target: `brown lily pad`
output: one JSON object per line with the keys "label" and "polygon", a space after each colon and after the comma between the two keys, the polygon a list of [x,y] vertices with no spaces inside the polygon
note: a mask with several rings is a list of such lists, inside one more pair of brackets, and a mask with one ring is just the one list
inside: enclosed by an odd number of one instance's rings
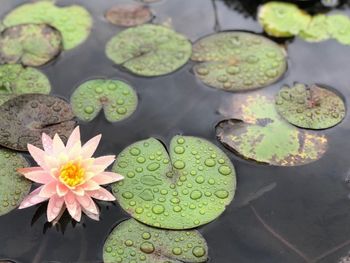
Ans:
{"label": "brown lily pad", "polygon": [[111,23],[116,25],[121,26],[129,27],[143,24],[149,22],[153,17],[152,13],[149,7],[141,4],[119,4],[114,6],[107,11],[105,15],[106,19]]}
{"label": "brown lily pad", "polygon": [[74,128],[76,123],[73,119],[74,115],[69,104],[65,101],[59,98],[47,95],[39,94],[24,94],[9,100],[0,106],[0,145],[20,151],[27,151],[27,144],[29,143],[39,147],[42,147],[41,140],[42,133],[45,133],[52,137],[57,133],[63,140],[67,140]]}

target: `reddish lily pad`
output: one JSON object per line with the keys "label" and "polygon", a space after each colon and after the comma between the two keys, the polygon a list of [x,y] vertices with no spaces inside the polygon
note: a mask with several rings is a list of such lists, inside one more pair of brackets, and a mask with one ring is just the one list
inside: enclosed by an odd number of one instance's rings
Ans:
{"label": "reddish lily pad", "polygon": [[28,66],[40,66],[47,63],[58,55],[61,51],[62,43],[61,34],[55,29],[49,26],[42,24],[28,24],[24,25],[19,25],[8,28],[1,33],[0,40],[0,64],[10,64],[21,63]]}
{"label": "reddish lily pad", "polygon": [[286,120],[290,123],[299,127],[311,129],[324,129],[332,127],[340,123],[345,116],[345,103],[337,94],[328,89],[315,85],[308,87],[304,84],[298,83],[292,87],[284,86],[277,95],[275,101],[275,105],[278,113]]}
{"label": "reddish lily pad", "polygon": [[286,56],[284,50],[274,42],[262,36],[245,32],[222,32],[204,38],[195,43],[193,47],[193,54],[191,59],[201,63],[194,66],[194,73],[199,79],[209,86],[230,91],[235,91],[248,90],[266,86],[275,82],[283,75],[287,68]]}
{"label": "reddish lily pad", "polygon": [[27,151],[27,144],[29,143],[42,148],[41,139],[42,133],[45,133],[52,137],[57,133],[62,139],[67,140],[67,139],[73,130],[76,123],[73,119],[74,115],[68,103],[59,98],[47,95],[39,94],[24,94],[9,100],[0,106],[0,145],[20,151]]}
{"label": "reddish lily pad", "polygon": [[138,101],[137,95],[132,87],[122,81],[117,80],[95,79],[86,82],[79,86],[74,92],[71,98],[72,109],[76,116],[81,119],[86,121],[90,121],[94,119],[100,111],[103,108],[106,119],[111,122],[115,122],[123,120],[130,116],[136,109]]}
{"label": "reddish lily pad", "polygon": [[172,231],[153,228],[142,224],[133,219],[130,219],[121,223],[111,232],[104,245],[103,254],[103,259],[104,263],[126,262],[164,263],[180,263],[178,262],[189,263],[206,262],[208,255],[208,248],[206,242],[199,232],[194,230],[190,231]]}
{"label": "reddish lily pad", "polygon": [[116,25],[128,27],[140,25],[148,22],[153,19],[153,15],[149,7],[141,4],[119,4],[114,6],[107,11],[105,16],[107,20],[111,23]]}

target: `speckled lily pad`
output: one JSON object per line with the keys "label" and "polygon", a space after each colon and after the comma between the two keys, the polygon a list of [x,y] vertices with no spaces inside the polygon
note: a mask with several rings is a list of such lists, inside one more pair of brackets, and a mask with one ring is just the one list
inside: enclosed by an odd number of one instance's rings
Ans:
{"label": "speckled lily pad", "polygon": [[42,148],[41,139],[42,133],[45,133],[52,137],[53,137],[57,132],[63,140],[68,140],[67,139],[73,130],[76,123],[73,119],[74,117],[69,104],[63,100],[59,98],[41,94],[24,94],[9,100],[0,106],[0,145],[20,151],[27,151],[27,144],[29,143]]}
{"label": "speckled lily pad", "polygon": [[39,2],[24,4],[11,11],[3,20],[3,24],[7,27],[23,24],[48,24],[60,31],[62,35],[64,49],[67,50],[74,48],[86,40],[90,33],[92,25],[92,19],[89,12],[83,7],[76,5],[65,7],[58,7],[51,1],[37,1]]}
{"label": "speckled lily pad", "polygon": [[28,193],[31,187],[31,182],[17,172],[17,169],[27,167],[28,165],[27,161],[19,154],[5,149],[0,149],[0,208],[0,216],[5,214],[11,211],[16,208]]}
{"label": "speckled lily pad", "polygon": [[232,91],[248,90],[266,86],[278,80],[287,68],[285,51],[274,42],[264,37],[255,34],[244,32],[223,32],[206,37],[195,43],[193,47],[193,54],[191,59],[198,62],[203,62],[194,66],[194,71],[197,77],[207,85],[217,88]]}
{"label": "speckled lily pad", "polygon": [[174,263],[185,262],[190,263],[203,262],[207,262],[207,254],[208,248],[206,242],[199,232],[194,230],[190,231],[172,231],[153,228],[142,224],[133,219],[130,219],[119,224],[111,233],[104,244],[103,259],[104,263],[127,262],[164,263]]}
{"label": "speckled lily pad", "polygon": [[286,86],[281,89],[277,95],[275,101],[275,105],[278,113],[286,120],[290,123],[299,127],[311,129],[324,129],[332,127],[341,122],[345,116],[345,110],[346,112],[344,101],[336,94],[328,89],[314,85],[308,87],[303,84],[299,83],[290,88]]}
{"label": "speckled lily pad", "polygon": [[191,55],[191,44],[187,38],[166,27],[158,25],[147,24],[127,29],[119,33],[108,42],[106,46],[106,53],[107,57],[117,64],[121,65],[135,74],[142,76],[158,76],[167,74],[177,70],[187,62]]}
{"label": "speckled lily pad", "polygon": [[105,16],[107,20],[111,23],[116,25],[129,27],[143,24],[150,21],[153,17],[152,13],[149,7],[141,4],[119,4],[114,6],[107,11]]}
{"label": "speckled lily pad", "polygon": [[233,107],[234,119],[225,120],[218,124],[216,131],[219,141],[233,151],[247,159],[254,160],[258,162],[263,163],[280,166],[293,166],[306,164],[315,161],[322,157],[327,148],[327,137],[312,132],[300,130],[286,122],[280,117],[276,111],[273,100],[263,96],[256,95],[250,96],[246,99],[242,101],[235,101]]}
{"label": "speckled lily pad", "polygon": [[279,37],[291,37],[297,35],[304,29],[307,27],[311,20],[311,16],[304,12],[303,10],[299,9],[297,5],[291,3],[281,2],[277,2],[271,1],[261,6],[258,13],[258,18],[260,23],[263,27],[266,33],[272,36]]}
{"label": "speckled lily pad", "polygon": [[0,39],[0,64],[10,63],[9,64],[21,63],[28,66],[39,66],[48,62],[57,56],[61,49],[61,42],[62,40],[59,31],[49,26],[42,24],[28,24],[24,25],[20,25],[11,27],[2,32]]}
{"label": "speckled lily pad", "polygon": [[0,65],[0,105],[6,101],[18,95],[26,93],[40,93],[47,94],[51,91],[51,86],[49,81],[45,75],[38,70],[33,68],[27,67],[25,68],[21,65]]}
{"label": "speckled lily pad", "polygon": [[100,111],[103,108],[106,119],[111,122],[115,122],[120,121],[130,116],[135,110],[137,106],[138,100],[137,96],[133,88],[124,82],[122,81],[116,80],[94,79],[86,82],[79,86],[74,92],[71,98],[72,109],[76,116],[81,119],[86,121],[90,121],[94,119]]}
{"label": "speckled lily pad", "polygon": [[350,20],[348,16],[340,14],[337,14],[333,15],[329,15],[327,19],[327,27],[329,34],[339,42],[342,44],[346,45],[350,45]]}
{"label": "speckled lily pad", "polygon": [[311,42],[317,42],[324,41],[330,38],[330,33],[329,35],[327,26],[328,22],[328,16],[321,14],[313,17],[312,18],[312,19],[306,28],[305,28],[300,32],[299,37],[300,37],[306,41]]}
{"label": "speckled lily pad", "polygon": [[235,170],[227,156],[213,144],[203,139],[185,136],[177,136],[172,139],[168,153],[161,142],[152,138],[132,144],[120,153],[112,170],[125,176],[124,180],[113,185],[113,192],[122,207],[131,215],[138,220],[146,224],[161,228],[174,229],[187,229],[208,223],[216,218],[224,211],[226,206],[232,201],[236,186]]}

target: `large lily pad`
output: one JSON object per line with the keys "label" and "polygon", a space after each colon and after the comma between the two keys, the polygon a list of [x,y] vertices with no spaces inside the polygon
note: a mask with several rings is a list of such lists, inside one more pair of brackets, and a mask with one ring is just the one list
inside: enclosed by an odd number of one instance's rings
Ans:
{"label": "large lily pad", "polygon": [[193,48],[193,54],[191,59],[202,63],[195,66],[194,71],[197,77],[207,85],[217,88],[232,91],[248,90],[266,86],[278,80],[287,68],[285,51],[274,42],[264,37],[255,34],[244,32],[223,32],[206,37],[196,42]]}
{"label": "large lily pad", "polygon": [[288,86],[284,86],[277,95],[275,101],[275,105],[278,112],[283,118],[292,124],[302,128],[315,129],[324,129],[332,127],[341,122],[345,116],[345,105],[343,100],[336,94],[330,90],[319,86],[313,85],[309,87],[303,84],[299,83],[290,88]]}
{"label": "large lily pad", "polygon": [[146,224],[161,228],[176,229],[186,229],[205,224],[215,219],[224,211],[226,206],[232,201],[236,186],[235,170],[229,159],[221,150],[211,143],[203,139],[185,136],[176,136],[171,140],[169,155],[161,142],[152,138],[132,144],[120,153],[112,170],[125,176],[124,180],[113,185],[113,192],[122,207],[131,215],[138,220]]}
{"label": "large lily pad", "polygon": [[138,100],[137,96],[133,88],[124,82],[122,81],[116,80],[95,79],[86,82],[79,86],[74,92],[71,98],[72,109],[76,116],[81,119],[86,121],[90,121],[94,119],[102,108],[103,108],[106,119],[111,122],[120,121],[130,116],[135,110],[137,106]]}
{"label": "large lily pad", "polygon": [[329,34],[339,42],[346,45],[350,45],[350,20],[348,16],[340,14],[336,14],[334,15],[329,15],[327,19],[327,27]]}
{"label": "large lily pad", "polygon": [[29,166],[27,162],[20,154],[4,149],[0,149],[0,208],[0,216],[5,214],[16,208],[22,201],[27,194],[28,194],[31,187],[31,182],[17,172],[17,169]]}
{"label": "large lily pad", "polygon": [[219,141],[233,151],[247,159],[254,160],[258,162],[263,163],[280,166],[293,166],[306,164],[315,161],[322,157],[327,148],[327,137],[299,129],[282,120],[276,111],[273,100],[264,96],[255,95],[251,96],[242,101],[235,101],[233,110],[228,110],[234,114],[234,119],[225,120],[218,124],[216,131]]}
{"label": "large lily pad", "polygon": [[0,64],[11,63],[9,64],[21,63],[28,66],[39,66],[48,62],[57,56],[61,49],[62,40],[59,31],[49,26],[42,24],[28,24],[24,25],[20,25],[11,27],[2,32],[0,38]]}
{"label": "large lily pad", "polygon": [[74,115],[68,103],[59,98],[41,94],[24,94],[9,100],[0,106],[0,145],[20,151],[27,151],[27,144],[29,143],[42,148],[41,139],[42,133],[45,133],[52,137],[57,133],[58,133],[63,140],[68,140],[67,139],[73,130],[76,123],[73,119]]}
{"label": "large lily pad", "polygon": [[0,65],[0,105],[6,101],[12,98],[21,94],[28,93],[37,93],[48,94],[52,88],[48,79],[43,73],[36,69],[29,67],[24,68],[23,66],[19,65]]}
{"label": "large lily pad", "polygon": [[119,4],[114,6],[107,11],[105,16],[108,21],[113,24],[121,26],[125,26],[127,27],[140,25],[150,21],[154,17],[149,7],[141,4],[133,3],[135,4]]}
{"label": "large lily pad", "polygon": [[74,48],[86,40],[90,33],[92,25],[92,19],[89,12],[84,8],[77,5],[73,5],[66,7],[58,7],[51,1],[37,1],[39,2],[24,4],[18,7],[7,14],[3,21],[4,26],[9,27],[22,24],[48,24],[60,31],[62,35],[64,49],[67,50]]}
{"label": "large lily pad", "polygon": [[299,34],[300,37],[309,42],[317,42],[324,41],[330,38],[330,35],[328,31],[328,16],[321,14],[319,15],[313,16],[312,19],[306,28],[303,29]]}
{"label": "large lily pad", "polygon": [[164,263],[175,263],[186,262],[190,263],[203,262],[207,262],[207,252],[208,250],[206,242],[199,232],[194,230],[190,231],[172,231],[153,228],[142,224],[133,219],[131,219],[121,223],[111,232],[104,245],[103,256],[104,263],[127,262]]}
{"label": "large lily pad", "polygon": [[127,29],[119,33],[108,42],[106,48],[106,53],[107,57],[116,63],[126,68],[135,74],[143,76],[158,76],[170,73],[178,69],[187,62],[191,55],[191,44],[187,38],[166,27],[158,25],[147,24]]}

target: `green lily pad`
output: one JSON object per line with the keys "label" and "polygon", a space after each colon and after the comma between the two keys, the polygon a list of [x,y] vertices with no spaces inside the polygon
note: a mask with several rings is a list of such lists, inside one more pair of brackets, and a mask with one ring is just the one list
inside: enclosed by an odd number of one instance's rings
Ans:
{"label": "green lily pad", "polygon": [[17,207],[21,203],[25,196],[29,193],[31,186],[31,182],[17,172],[17,169],[27,167],[28,165],[27,161],[19,154],[5,149],[0,149],[0,208],[0,216],[8,213]]}
{"label": "green lily pad", "polygon": [[329,15],[327,21],[327,26],[329,34],[339,42],[342,44],[346,45],[350,45],[350,18],[345,15],[340,14],[337,14],[333,15]]}
{"label": "green lily pad", "polygon": [[188,229],[205,224],[215,219],[224,211],[226,206],[232,201],[236,186],[235,170],[229,159],[219,148],[207,141],[196,137],[176,136],[171,140],[169,154],[160,141],[152,138],[132,144],[120,153],[112,170],[125,176],[124,180],[112,186],[114,194],[122,207],[131,215],[138,220],[146,224],[160,228],[175,229]]}
{"label": "green lily pad", "polygon": [[286,86],[281,89],[277,95],[275,101],[275,105],[278,113],[286,120],[293,125],[304,128],[313,129],[324,129],[332,127],[340,123],[345,116],[345,110],[346,112],[344,101],[336,94],[328,89],[313,85],[309,87],[303,84],[299,83],[290,88]]}
{"label": "green lily pad", "polygon": [[194,66],[194,72],[199,79],[209,86],[230,91],[237,91],[253,89],[266,86],[278,80],[287,69],[286,55],[284,50],[274,42],[264,37],[255,34],[244,32],[223,32],[205,37],[194,44],[193,49],[193,54],[191,59],[201,63]]}
{"label": "green lily pad", "polygon": [[291,3],[281,2],[276,2],[272,1],[265,4],[260,7],[258,14],[258,19],[267,34],[276,37],[291,37],[299,34],[303,30],[307,27],[311,20],[311,16],[304,12],[303,10],[299,9],[297,5]]}
{"label": "green lily pad", "polygon": [[36,69],[29,67],[24,68],[22,65],[0,65],[0,105],[6,101],[21,94],[30,93],[37,93],[48,94],[52,88],[48,79],[43,73]]}
{"label": "green lily pad", "polygon": [[116,122],[127,118],[135,111],[138,103],[138,99],[136,93],[133,88],[124,82],[117,80],[95,79],[86,82],[79,86],[74,92],[71,98],[71,103],[73,111],[78,118],[87,121],[93,120],[98,114],[102,108],[103,108],[106,119],[111,122]]}
{"label": "green lily pad", "polygon": [[116,25],[129,27],[134,26],[140,25],[148,22],[153,19],[153,15],[149,7],[141,4],[119,4],[114,6],[107,11],[105,16],[107,20],[111,23]]}
{"label": "green lily pad", "polygon": [[24,4],[16,8],[6,15],[2,23],[7,27],[23,24],[48,24],[60,31],[63,39],[63,45],[65,50],[71,49],[77,46],[86,40],[90,33],[92,25],[92,19],[90,14],[83,6],[73,5],[66,7],[59,7],[50,1],[37,1],[39,2]]}
{"label": "green lily pad", "polygon": [[327,139],[324,135],[320,135],[308,131],[300,130],[286,122],[280,117],[276,111],[273,100],[263,96],[256,95],[250,96],[246,99],[242,101],[235,101],[233,110],[235,119],[231,119],[220,122],[217,126],[216,133],[219,141],[231,150],[247,159],[253,160],[262,163],[280,166],[290,166],[303,165],[317,160],[322,157],[327,149]]}
{"label": "green lily pad", "polygon": [[320,15],[313,16],[308,26],[302,30],[299,34],[299,38],[300,37],[306,41],[311,42],[317,42],[324,41],[330,38],[330,34],[328,32],[328,25],[327,27],[328,21],[328,16],[322,14]]}
{"label": "green lily pad", "polygon": [[158,25],[147,24],[127,29],[119,33],[108,42],[106,46],[106,53],[107,57],[117,64],[121,65],[137,75],[144,76],[158,76],[167,74],[175,71],[181,67],[187,62],[191,55],[191,44],[187,38],[166,27]]}
{"label": "green lily pad", "polygon": [[68,103],[59,98],[41,94],[24,94],[9,100],[0,106],[0,145],[20,151],[27,151],[27,144],[29,143],[42,148],[41,138],[43,132],[52,137],[57,133],[62,139],[66,141],[73,130],[76,123],[73,119],[74,115]]}
{"label": "green lily pad", "polygon": [[49,26],[42,24],[27,24],[25,25],[20,25],[11,27],[2,32],[0,38],[0,64],[10,64],[21,63],[28,66],[40,66],[47,63],[58,55],[61,49],[61,41],[62,41],[60,33],[55,29]]}
{"label": "green lily pad", "polygon": [[190,263],[203,262],[207,262],[208,248],[206,242],[199,232],[194,230],[190,231],[172,231],[153,228],[142,224],[133,219],[130,219],[121,223],[111,232],[104,245],[103,254],[103,260],[105,263],[126,262],[164,263],[175,263],[186,262]]}

